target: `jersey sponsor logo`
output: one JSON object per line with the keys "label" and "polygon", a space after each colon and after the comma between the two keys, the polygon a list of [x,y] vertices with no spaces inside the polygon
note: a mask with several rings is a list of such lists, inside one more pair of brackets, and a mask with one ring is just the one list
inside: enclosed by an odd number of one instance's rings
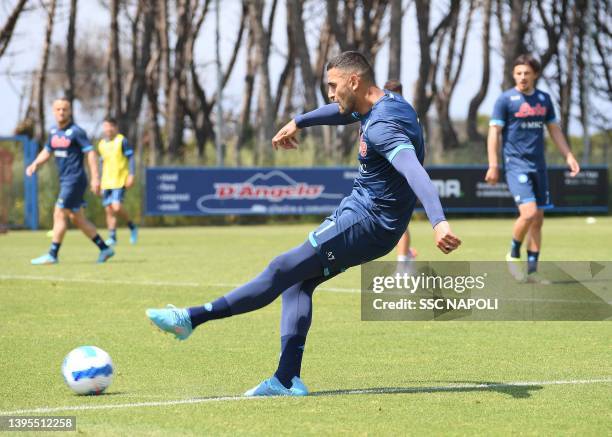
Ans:
{"label": "jersey sponsor logo", "polygon": [[518,95],[512,95],[514,96],[510,96],[510,100],[512,101],[519,100],[522,98]]}
{"label": "jersey sponsor logo", "polygon": [[361,134],[360,137],[359,152],[360,156],[365,157],[367,156],[367,144],[364,139],[363,136],[363,134]]}
{"label": "jersey sponsor logo", "polygon": [[547,108],[539,103],[538,102],[535,106],[531,106],[528,102],[523,102],[520,106],[519,110],[514,114],[515,117],[520,118],[524,118],[532,116],[545,116],[547,112]]}
{"label": "jersey sponsor logo", "polygon": [[542,129],[543,127],[543,122],[541,121],[527,121],[520,123],[520,128],[525,129]]}
{"label": "jersey sponsor logo", "polygon": [[67,148],[70,146],[71,142],[70,138],[63,136],[53,135],[51,141],[51,147],[54,148]]}
{"label": "jersey sponsor logo", "polygon": [[65,150],[55,150],[54,153],[55,157],[60,158],[66,158],[67,156],[67,151]]}

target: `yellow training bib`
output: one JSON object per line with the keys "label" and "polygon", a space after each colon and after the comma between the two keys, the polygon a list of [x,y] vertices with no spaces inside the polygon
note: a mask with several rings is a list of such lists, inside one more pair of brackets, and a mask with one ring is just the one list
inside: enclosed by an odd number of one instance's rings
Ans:
{"label": "yellow training bib", "polygon": [[102,168],[101,189],[118,189],[124,187],[129,173],[129,163],[128,158],[124,155],[122,146],[124,138],[122,134],[117,134],[114,139],[110,140],[103,139],[99,141],[98,146],[99,153],[103,161]]}

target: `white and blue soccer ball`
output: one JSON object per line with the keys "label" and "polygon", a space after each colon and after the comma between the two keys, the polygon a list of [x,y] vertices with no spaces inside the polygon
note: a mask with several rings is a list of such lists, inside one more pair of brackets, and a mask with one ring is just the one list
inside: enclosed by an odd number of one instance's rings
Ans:
{"label": "white and blue soccer ball", "polygon": [[114,367],[110,355],[100,348],[93,346],[81,346],[71,351],[65,358],[62,364],[61,368],[64,379],[67,385],[77,394],[84,395],[100,394],[111,384],[114,372]]}

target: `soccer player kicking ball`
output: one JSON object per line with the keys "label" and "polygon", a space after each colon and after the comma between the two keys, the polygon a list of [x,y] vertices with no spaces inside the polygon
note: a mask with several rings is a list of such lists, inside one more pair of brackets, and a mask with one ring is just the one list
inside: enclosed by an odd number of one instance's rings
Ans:
{"label": "soccer player kicking ball", "polygon": [[382,257],[394,248],[404,231],[418,196],[424,206],[433,228],[436,246],[447,255],[462,243],[452,232],[444,216],[437,192],[422,165],[424,150],[423,137],[415,111],[401,96],[386,92],[376,87],[372,68],[363,55],[357,52],[345,52],[332,59],[327,66],[329,97],[333,103],[297,117],[281,129],[273,139],[274,148],[292,149],[297,147],[296,134],[300,128],[317,125],[340,125],[360,121],[359,176],[355,179],[352,193],[342,200],[336,211],[311,233],[303,244],[275,258],[256,278],[210,303],[190,308],[148,309],[146,314],[161,330],[172,333],[179,339],[185,340],[196,327],[211,320],[234,316],[261,308],[282,295],[281,334],[281,354],[276,374],[247,392],[245,396],[303,396],[309,393],[300,376],[302,356],[312,316],[312,295],[317,286],[346,269]]}
{"label": "soccer player kicking ball", "polygon": [[[507,184],[519,209],[519,216],[514,225],[510,252],[506,256],[512,274],[517,280],[545,284],[550,282],[537,276],[537,266],[541,245],[544,210],[550,206],[548,183],[544,150],[544,125],[546,125],[553,141],[565,159],[572,177],[576,176],[580,170],[579,165],[572,153],[556,119],[550,95],[534,87],[540,71],[540,64],[530,54],[518,56],[514,63],[513,73],[515,87],[504,92],[498,99],[495,104],[488,134],[488,152],[489,168],[484,179],[490,184],[496,184],[499,179],[498,152],[501,133],[503,146],[502,152]],[[527,276],[520,267],[520,248],[527,234]]]}
{"label": "soccer player kicking ball", "polygon": [[88,183],[83,161],[85,155],[91,175],[90,187],[93,193],[98,195],[100,191],[100,181],[96,154],[84,131],[72,121],[70,101],[61,97],[53,102],[53,112],[57,125],[51,128],[49,138],[43,149],[32,163],[26,169],[27,176],[32,176],[54,153],[60,180],[60,192],[55,206],[53,218],[53,234],[51,247],[48,253],[32,260],[32,265],[56,264],[58,260],[58,253],[68,226],[67,218],[98,246],[100,250],[97,263],[103,263],[115,254],[113,249],[107,246],[98,234],[94,225],[86,219],[83,212],[84,196]]}
{"label": "soccer player kicking ball", "polygon": [[107,117],[104,121],[102,126],[104,138],[99,141],[98,150],[102,164],[102,175],[101,186],[103,198],[103,204],[106,214],[106,221],[109,232],[109,237],[106,241],[107,245],[112,246],[117,243],[116,229],[117,225],[117,216],[125,220],[130,230],[130,244],[136,244],[138,237],[138,229],[130,219],[122,204],[126,190],[134,185],[135,164],[134,153],[123,134],[118,133],[117,122],[114,118]]}

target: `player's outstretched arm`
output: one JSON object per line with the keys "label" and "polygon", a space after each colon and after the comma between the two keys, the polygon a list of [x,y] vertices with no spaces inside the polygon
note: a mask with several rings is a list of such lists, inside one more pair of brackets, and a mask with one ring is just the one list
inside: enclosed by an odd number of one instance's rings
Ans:
{"label": "player's outstretched arm", "polygon": [[489,166],[485,177],[485,181],[490,184],[493,185],[497,184],[499,177],[499,171],[498,154],[502,127],[498,125],[491,125],[489,128],[487,140],[487,149]]}
{"label": "player's outstretched arm", "polygon": [[100,193],[100,180],[98,164],[98,157],[96,152],[93,149],[86,153],[87,163],[90,171],[90,175],[91,179],[90,184],[91,190],[94,194],[99,195]]}
{"label": "player's outstretched arm", "polygon": [[41,165],[48,161],[51,155],[47,148],[43,148],[32,163],[26,168],[26,174],[28,177],[33,175],[38,169]]}
{"label": "player's outstretched arm", "polygon": [[298,115],[292,120],[284,126],[279,131],[272,140],[272,144],[275,149],[281,148],[286,149],[296,149],[298,144],[297,134],[301,128],[322,125],[344,125],[356,122],[358,119],[351,114],[340,114],[338,103],[332,103],[321,107],[307,113]]}
{"label": "player's outstretched arm", "polygon": [[414,150],[407,148],[399,151],[393,158],[391,163],[396,170],[405,177],[408,183],[422,204],[425,210],[429,220],[434,230],[434,236],[436,245],[443,253],[447,254],[458,248],[461,243],[460,239],[454,235],[445,217],[436,188],[431,181],[427,173],[419,161]]}
{"label": "player's outstretched arm", "polygon": [[570,176],[573,177],[577,175],[580,171],[580,167],[572,152],[560,127],[557,123],[548,123],[547,126],[550,135],[553,141],[562,155],[563,155],[570,170]]}

